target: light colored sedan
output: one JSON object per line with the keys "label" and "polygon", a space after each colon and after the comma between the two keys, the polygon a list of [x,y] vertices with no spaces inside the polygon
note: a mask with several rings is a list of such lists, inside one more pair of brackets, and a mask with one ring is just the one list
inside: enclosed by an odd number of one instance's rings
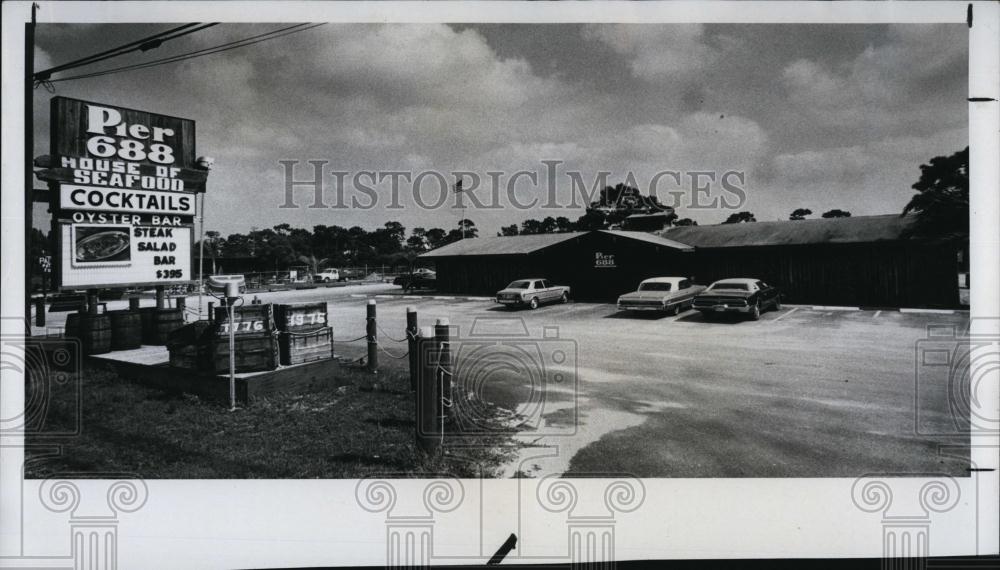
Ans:
{"label": "light colored sedan", "polygon": [[636,291],[620,296],[617,302],[618,311],[658,311],[676,315],[682,310],[686,310],[693,305],[695,296],[705,290],[704,286],[694,284],[686,277],[658,277],[643,280]]}
{"label": "light colored sedan", "polygon": [[515,280],[496,294],[495,302],[508,306],[526,306],[532,309],[537,309],[542,303],[560,302],[564,303],[569,301],[570,287],[551,284],[547,279],[539,278]]}

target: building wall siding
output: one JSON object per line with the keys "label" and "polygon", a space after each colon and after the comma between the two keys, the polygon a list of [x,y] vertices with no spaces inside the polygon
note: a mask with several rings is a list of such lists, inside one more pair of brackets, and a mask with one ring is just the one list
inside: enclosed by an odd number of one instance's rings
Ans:
{"label": "building wall siding", "polygon": [[[907,242],[882,242],[867,244],[827,244],[741,248],[700,249],[687,253],[596,233],[581,240],[555,246],[528,255],[450,257],[437,259],[439,290],[455,293],[491,295],[511,281],[527,277],[543,277],[572,288],[574,299],[612,301],[620,294],[634,289],[642,279],[655,276],[687,276],[702,284],[729,277],[757,277],[780,288],[787,303],[898,307],[932,307],[949,308],[958,306],[957,272],[958,265],[955,247]],[[595,265],[596,252],[614,257],[613,267],[599,267]]]}

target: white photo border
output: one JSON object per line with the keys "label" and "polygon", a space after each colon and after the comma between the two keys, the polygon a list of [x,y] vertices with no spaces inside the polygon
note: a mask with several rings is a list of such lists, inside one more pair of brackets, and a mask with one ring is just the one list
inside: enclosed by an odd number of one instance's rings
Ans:
{"label": "white photo border", "polygon": [[[974,18],[970,31],[969,98],[969,126],[971,177],[971,312],[974,334],[1000,336],[1000,247],[998,243],[1000,160],[1000,81],[1000,5],[992,2],[593,2],[589,3],[459,2],[39,2],[38,23],[183,22],[422,22],[844,23],[966,23],[971,5]],[[613,559],[883,557],[888,525],[907,518],[933,527],[927,552],[933,556],[985,555],[998,553],[998,441],[996,432],[972,436],[972,464],[982,470],[955,480],[954,507],[923,518],[891,507],[865,511],[852,499],[854,478],[786,479],[643,479],[639,484],[645,500],[639,509],[612,511]],[[113,519],[120,568],[281,567],[332,565],[385,565],[390,557],[385,540],[396,522],[392,511],[360,508],[358,480],[150,480],[131,487],[143,507],[131,510],[111,501],[114,477],[71,482],[79,496],[107,496]],[[567,527],[582,524],[584,511],[605,513],[608,479],[573,479],[580,517],[560,515],[567,525],[530,525],[533,520],[550,519],[555,511],[519,498],[536,495],[544,480],[463,480],[451,489],[479,508],[432,512],[435,564],[485,562],[513,531],[519,542],[507,563],[567,562],[568,558],[531,556],[533,546],[567,541]],[[9,2],[3,4],[2,316],[3,335],[23,334],[24,250],[23,45],[31,3]],[[3,433],[0,448],[0,567],[46,557],[63,558],[71,551],[66,514],[45,505],[46,481],[22,479],[23,433]],[[5,366],[0,384],[2,418],[15,417],[24,405],[23,379]],[[895,498],[915,504],[935,479],[879,475]],[[427,492],[428,480],[392,480],[400,516],[405,502]],[[997,370],[981,395],[985,404],[998,401]],[[70,511],[70,532],[76,533],[90,514]],[[476,556],[451,556],[472,542],[479,545]]]}

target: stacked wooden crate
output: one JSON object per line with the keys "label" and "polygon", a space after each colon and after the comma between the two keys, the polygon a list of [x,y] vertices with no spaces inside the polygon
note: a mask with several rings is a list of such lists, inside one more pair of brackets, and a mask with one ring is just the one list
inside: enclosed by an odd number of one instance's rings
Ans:
{"label": "stacked wooden crate", "polygon": [[240,372],[248,372],[272,370],[278,366],[278,355],[273,305],[269,304],[235,306],[233,323],[229,319],[229,309],[225,307],[216,307],[214,318],[216,327],[215,336],[208,343],[206,348],[207,370],[219,373],[229,372],[229,343],[230,327],[233,327],[234,335],[236,370]]}
{"label": "stacked wooden crate", "polygon": [[278,367],[278,346],[272,304],[239,306],[233,309],[234,317],[230,323],[228,307],[216,307],[213,321],[198,321],[173,332],[167,343],[172,366],[217,374],[229,373],[229,344],[230,328],[233,328],[235,364],[235,372],[254,372],[272,370]]}
{"label": "stacked wooden crate", "polygon": [[326,302],[308,303],[278,305],[275,312],[275,318],[278,329],[280,360],[281,365],[291,365],[333,358],[334,353],[332,328],[329,326]]}

